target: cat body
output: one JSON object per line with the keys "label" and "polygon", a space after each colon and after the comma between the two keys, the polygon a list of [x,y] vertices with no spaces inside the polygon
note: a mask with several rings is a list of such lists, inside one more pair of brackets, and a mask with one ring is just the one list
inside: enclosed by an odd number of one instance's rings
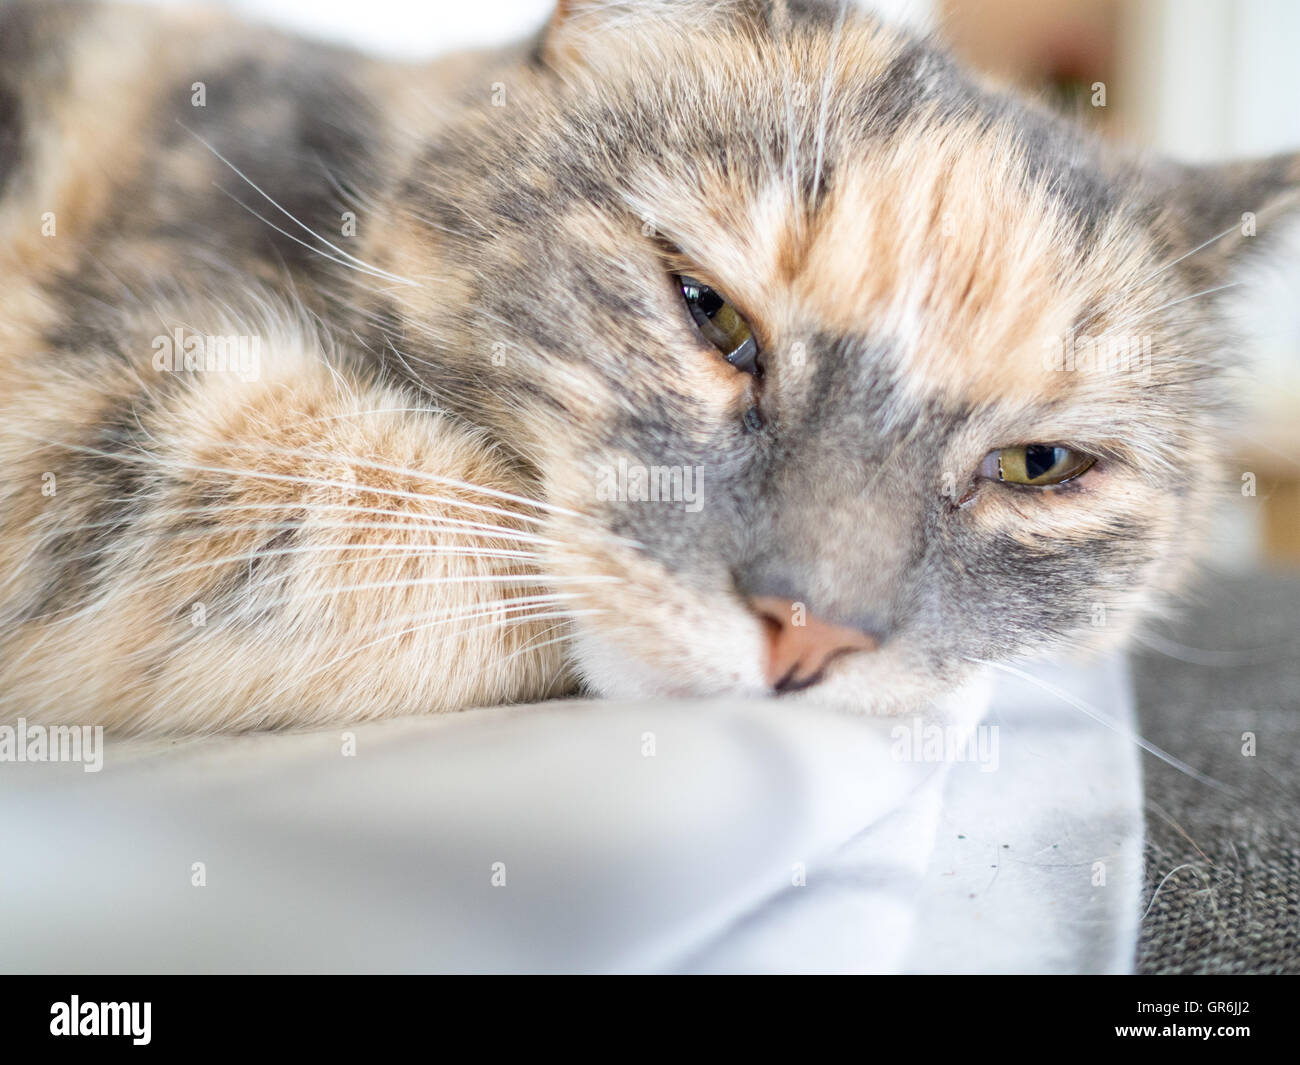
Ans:
{"label": "cat body", "polygon": [[[1059,120],[976,84],[932,46],[838,3],[642,3],[563,3],[541,35],[513,47],[417,65],[386,63],[202,14],[69,4],[0,4],[0,708],[44,722],[92,721],[128,733],[324,725],[588,691],[629,696],[779,693],[884,713],[923,707],[992,661],[1117,643],[1176,590],[1196,556],[1218,480],[1232,345],[1213,296],[1249,235],[1243,213],[1266,225],[1293,200],[1300,170],[1294,157],[1200,171],[1123,156]],[[1078,475],[1039,485],[1012,483],[1010,466],[1078,455]]]}

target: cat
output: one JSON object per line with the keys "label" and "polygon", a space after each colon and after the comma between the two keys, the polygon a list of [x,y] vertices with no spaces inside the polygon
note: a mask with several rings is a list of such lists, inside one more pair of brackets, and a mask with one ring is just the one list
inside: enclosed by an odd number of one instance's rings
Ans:
{"label": "cat", "polygon": [[0,710],[41,722],[93,722],[127,735],[320,726],[580,693],[617,697],[768,696],[888,715],[928,707],[994,662],[1118,645],[1171,599],[1194,565],[1222,474],[1220,449],[1232,414],[1226,375],[1240,359],[1216,292],[1298,198],[1300,158],[1195,168],[1131,154],[965,73],[935,44],[836,0],[560,2],[541,32],[513,46],[420,64],[384,62],[202,12],[21,1],[0,5]]}

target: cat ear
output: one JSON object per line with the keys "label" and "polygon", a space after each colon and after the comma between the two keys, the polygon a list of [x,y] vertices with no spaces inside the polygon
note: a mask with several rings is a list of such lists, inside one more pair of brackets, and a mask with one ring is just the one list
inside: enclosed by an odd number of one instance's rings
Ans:
{"label": "cat ear", "polygon": [[607,0],[558,0],[542,35],[539,50],[541,57],[550,65],[560,65],[567,59],[580,58],[583,50],[579,39],[583,33],[591,30],[594,17],[601,8],[610,6]]}
{"label": "cat ear", "polygon": [[572,61],[580,62],[598,53],[602,43],[627,32],[628,26],[637,22],[652,25],[657,21],[668,20],[680,31],[690,19],[706,19],[716,16],[715,4],[705,2],[689,4],[671,0],[557,0],[550,19],[543,31],[538,53],[548,65],[559,66]]}
{"label": "cat ear", "polygon": [[1161,191],[1171,209],[1165,220],[1175,229],[1174,241],[1187,257],[1182,266],[1198,280],[1209,284],[1224,278],[1236,268],[1240,260],[1248,259],[1254,246],[1270,246],[1273,237],[1300,220],[1300,153],[1290,153],[1257,160],[1200,166],[1174,166],[1163,176],[1169,184]]}

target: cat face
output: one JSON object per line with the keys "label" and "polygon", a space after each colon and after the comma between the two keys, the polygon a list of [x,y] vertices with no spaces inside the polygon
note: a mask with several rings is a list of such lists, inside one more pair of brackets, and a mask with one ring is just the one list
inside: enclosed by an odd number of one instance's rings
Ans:
{"label": "cat face", "polygon": [[423,361],[456,368],[451,378],[417,377],[442,402],[489,429],[534,472],[549,549],[548,573],[605,581],[575,585],[575,605],[604,612],[574,624],[577,668],[594,691],[620,695],[790,691],[883,712],[911,708],[960,684],[979,664],[1118,640],[1177,584],[1193,555],[1215,490],[1229,354],[1212,300],[1247,212],[1259,215],[1300,173],[1292,160],[1234,173],[1139,169],[1050,118],[977,88],[934,51],[835,4],[713,4],[564,5],[535,54],[502,72],[493,103],[472,103],[415,156],[400,194],[415,236],[390,250],[396,272],[446,277],[434,299],[400,307],[401,346]]}

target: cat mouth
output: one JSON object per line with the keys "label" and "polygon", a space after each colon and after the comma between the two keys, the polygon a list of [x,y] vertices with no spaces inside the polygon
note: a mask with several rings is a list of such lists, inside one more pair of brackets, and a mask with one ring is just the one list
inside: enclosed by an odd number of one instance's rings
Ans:
{"label": "cat mouth", "polygon": [[858,629],[829,622],[807,613],[801,604],[776,597],[755,597],[748,603],[762,625],[764,636],[764,677],[774,694],[780,695],[803,691],[815,686],[823,680],[832,663],[847,656],[876,651],[880,642],[876,636]]}
{"label": "cat mouth", "polygon": [[796,663],[788,672],[772,683],[773,694],[784,695],[805,691],[818,685],[824,680],[830,663],[853,652],[842,648],[831,655],[814,672],[800,675],[803,663]]}
{"label": "cat mouth", "polygon": [[628,640],[626,631],[613,633],[596,624],[577,624],[572,646],[583,691],[598,696],[695,699],[720,696],[787,697],[808,693],[817,698],[817,690],[831,681],[851,684],[874,664],[884,664],[877,654],[883,642],[877,634],[834,622],[808,612],[804,604],[778,597],[732,597],[729,624],[720,626],[716,603],[707,613],[713,618],[712,639],[680,641],[681,624],[661,628],[648,623],[640,639]]}

